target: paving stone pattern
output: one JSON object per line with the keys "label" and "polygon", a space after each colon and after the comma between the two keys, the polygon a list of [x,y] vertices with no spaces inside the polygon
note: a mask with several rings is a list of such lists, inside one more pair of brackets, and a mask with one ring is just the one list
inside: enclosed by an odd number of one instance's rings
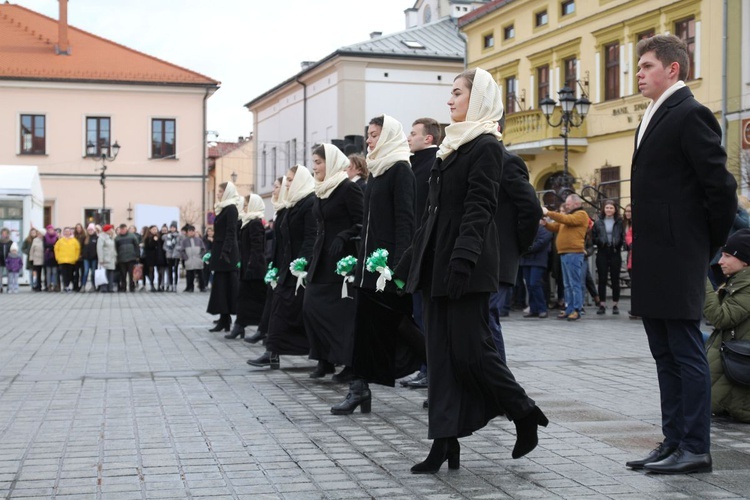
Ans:
{"label": "paving stone pattern", "polygon": [[18,295],[0,294],[0,495],[6,498],[75,499],[132,499],[205,498],[282,499],[424,498],[437,499],[612,498],[617,499],[750,498],[750,433],[747,425],[716,419],[713,426],[714,473],[689,476],[653,476],[624,468],[624,461],[642,456],[660,441],[658,398],[655,370],[640,322],[620,316],[590,314],[576,323],[522,319],[519,311],[504,320],[504,334],[511,367],[520,382],[550,418],[550,427],[541,430],[539,447],[526,457],[515,461],[509,456],[515,440],[513,423],[496,418],[486,428],[462,440],[461,470],[413,476],[408,469],[428,453],[426,391],[373,386],[373,413],[333,417],[328,408],[346,395],[347,386],[307,378],[315,363],[302,357],[282,357],[282,370],[250,369],[244,362],[264,349],[208,332],[212,317],[205,313],[207,294],[51,294],[23,291]]}

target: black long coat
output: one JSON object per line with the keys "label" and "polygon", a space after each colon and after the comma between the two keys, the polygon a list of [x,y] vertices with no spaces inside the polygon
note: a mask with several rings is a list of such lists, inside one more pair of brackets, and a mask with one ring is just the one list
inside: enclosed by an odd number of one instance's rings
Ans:
{"label": "black long coat", "polygon": [[416,219],[418,223],[427,205],[427,201],[429,189],[429,179],[432,167],[436,159],[437,147],[429,147],[416,152],[410,157],[410,161],[415,178],[416,184]]}
{"label": "black long coat", "polygon": [[316,227],[312,209],[315,198],[315,194],[311,193],[299,201],[292,207],[287,209],[281,221],[279,226],[275,226],[278,232],[276,239],[276,253],[278,261],[274,263],[278,270],[278,284],[286,286],[295,286],[297,278],[293,276],[289,268],[292,261],[303,256],[308,261],[308,270],[312,256],[316,233]]}
{"label": "black long coat", "polygon": [[503,164],[497,208],[495,219],[498,234],[499,246],[499,283],[514,285],[516,281],[520,256],[527,252],[534,241],[542,214],[541,206],[534,189],[530,183],[528,170],[524,161],[516,155],[511,153],[503,145]]}
{"label": "black long coat", "polygon": [[212,251],[210,261],[210,267],[213,272],[229,272],[237,270],[236,264],[239,260],[239,251],[237,234],[238,224],[238,209],[233,204],[223,208],[214,221],[214,240],[212,246]]}
{"label": "black long coat", "polygon": [[709,260],[725,241],[734,219],[737,205],[737,183],[726,167],[726,154],[720,143],[721,133],[719,124],[711,111],[696,101],[688,87],[679,90],[663,102],[651,119],[640,144],[634,151],[631,168],[633,224],[632,265],[632,313],[647,318],[697,320],[701,318]]}
{"label": "black long coat", "polygon": [[[415,199],[416,195],[415,178],[409,163],[405,161],[399,161],[384,173],[377,177],[370,175],[364,194],[364,203],[363,226],[361,236],[361,245],[355,278],[355,283],[358,287],[375,290],[379,274],[365,271],[365,261],[375,249],[384,248],[389,252],[388,263],[392,270],[411,243],[415,228]],[[385,291],[396,293],[396,288],[392,281],[388,281]]]}
{"label": "black long coat", "polygon": [[[354,244],[351,239],[359,234],[361,230],[363,213],[363,194],[360,188],[353,182],[347,179],[337,186],[327,199],[315,198],[312,209],[316,222],[317,231],[312,258],[308,270],[308,280],[314,283],[327,284],[336,283],[341,285],[342,277],[335,273],[337,262],[342,258],[349,255],[356,255]],[[334,239],[339,238],[345,243],[343,249],[338,255],[330,255],[329,250]]]}
{"label": "black long coat", "polygon": [[482,135],[463,145],[443,162],[440,158],[435,162],[430,179],[429,205],[412,245],[401,260],[395,271],[396,276],[407,277],[406,291],[410,293],[420,290],[432,297],[448,296],[445,284],[446,272],[452,259],[460,258],[469,261],[473,266],[467,293],[484,292],[491,293],[497,291],[499,278],[499,242],[495,218],[500,180],[502,176],[503,148],[493,135]]}
{"label": "black long coat", "polygon": [[240,253],[240,280],[244,281],[257,280],[262,280],[265,276],[266,271],[265,244],[265,229],[260,219],[255,219],[250,221],[243,227],[241,227],[239,243]]}

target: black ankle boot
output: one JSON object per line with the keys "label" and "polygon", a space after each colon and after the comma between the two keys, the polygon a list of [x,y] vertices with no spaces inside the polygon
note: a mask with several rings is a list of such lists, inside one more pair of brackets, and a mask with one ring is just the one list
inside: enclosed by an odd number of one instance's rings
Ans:
{"label": "black ankle boot", "polygon": [[321,378],[325,377],[327,374],[331,374],[335,372],[335,366],[331,363],[324,360],[319,360],[316,369],[311,373],[310,373],[309,377],[314,379]]}
{"label": "black ankle boot", "polygon": [[443,463],[447,460],[449,469],[458,469],[460,466],[460,445],[456,437],[440,438],[434,440],[428,456],[426,460],[413,466],[410,471],[415,474],[425,474],[438,472]]}
{"label": "black ankle boot", "polygon": [[267,351],[258,358],[254,360],[248,360],[247,364],[258,367],[269,367],[272,369],[280,369],[280,361],[279,356],[280,355]]}
{"label": "black ankle boot", "polygon": [[231,325],[231,316],[228,314],[221,314],[220,318],[218,322],[215,327],[209,330],[209,332],[218,332],[223,330],[226,331],[230,331]]}
{"label": "black ankle boot", "polygon": [[350,367],[346,366],[337,374],[333,375],[332,381],[336,383],[350,383],[354,378],[354,372]]}
{"label": "black ankle boot", "polygon": [[244,339],[245,335],[245,327],[238,324],[236,321],[230,333],[224,336],[225,339],[236,339],[239,335],[239,337]]}
{"label": "black ankle boot", "polygon": [[538,443],[538,426],[546,427],[549,422],[547,418],[539,408],[535,406],[533,410],[527,415],[521,419],[513,420],[516,427],[517,437],[516,442],[512,454],[512,458],[516,459],[524,456],[534,449]]}
{"label": "black ankle boot", "polygon": [[250,344],[254,344],[266,338],[266,333],[259,330],[253,335],[249,337],[245,338],[244,337],[244,341],[250,343]]}
{"label": "black ankle boot", "polygon": [[350,384],[349,391],[344,401],[341,402],[331,408],[331,413],[335,415],[347,415],[352,414],[357,407],[361,405],[361,413],[370,413],[371,409],[371,392],[368,383],[361,379],[355,379]]}

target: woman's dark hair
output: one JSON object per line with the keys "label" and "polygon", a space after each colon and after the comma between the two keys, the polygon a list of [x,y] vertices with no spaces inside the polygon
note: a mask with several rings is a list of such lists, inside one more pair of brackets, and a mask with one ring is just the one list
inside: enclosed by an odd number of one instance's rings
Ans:
{"label": "woman's dark hair", "polygon": [[283,186],[283,181],[284,177],[283,176],[276,178],[276,182],[278,182],[280,186]]}
{"label": "woman's dark hair", "polygon": [[476,74],[476,69],[472,69],[464,71],[458,75],[454,78],[454,82],[461,78],[465,79],[467,82],[467,87],[470,92],[473,86],[473,82]]}
{"label": "woman's dark hair", "polygon": [[323,144],[320,144],[313,148],[312,154],[318,156],[324,160],[326,159],[325,153],[325,149]]}
{"label": "woman's dark hair", "polygon": [[374,125],[378,126],[382,128],[384,125],[384,117],[385,116],[382,115],[375,117],[370,120],[369,125]]}
{"label": "woman's dark hair", "polygon": [[603,219],[606,217],[604,208],[608,205],[612,205],[615,209],[613,217],[616,220],[620,219],[620,215],[618,207],[615,201],[611,199],[606,199],[602,201],[601,205],[600,218]]}
{"label": "woman's dark hair", "polygon": [[228,186],[228,182],[224,182],[220,184],[219,183],[219,188],[223,189],[221,190],[226,190],[227,186]]}
{"label": "woman's dark hair", "polygon": [[295,165],[291,167],[290,166],[289,171],[290,171],[296,174],[296,173],[298,169],[299,165]]}

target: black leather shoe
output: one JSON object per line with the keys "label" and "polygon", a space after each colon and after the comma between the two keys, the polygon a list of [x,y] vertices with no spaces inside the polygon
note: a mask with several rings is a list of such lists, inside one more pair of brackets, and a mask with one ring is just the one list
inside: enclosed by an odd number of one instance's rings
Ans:
{"label": "black leather shoe", "polygon": [[327,361],[319,360],[315,370],[308,376],[311,378],[316,379],[325,377],[327,374],[331,374],[335,372],[335,368],[333,364]]}
{"label": "black leather shoe", "polygon": [[429,381],[429,377],[430,376],[426,375],[425,376],[417,380],[412,381],[407,384],[407,387],[414,389],[417,389],[428,388]]}
{"label": "black leather shoe", "polygon": [[331,407],[331,413],[335,415],[348,415],[353,413],[359,406],[362,413],[371,413],[371,392],[368,383],[361,379],[355,379],[350,384],[349,391],[345,399],[341,402]]}
{"label": "black leather shoe", "polygon": [[257,331],[255,334],[249,337],[244,338],[244,341],[253,344],[265,339],[267,335],[266,334],[265,332]]}
{"label": "black leather shoe", "polygon": [[677,448],[676,446],[670,446],[663,442],[662,442],[643,459],[630,461],[626,462],[626,467],[637,470],[643,469],[646,464],[660,461],[671,455]]}
{"label": "black leather shoe", "polygon": [[696,454],[680,448],[664,459],[659,461],[646,464],[644,468],[646,472],[657,474],[682,474],[708,472],[712,472],[712,459],[710,453]]}
{"label": "black leather shoe", "polygon": [[254,360],[248,360],[247,364],[258,367],[269,367],[272,369],[280,369],[280,362],[279,355],[267,351],[258,358]]}
{"label": "black leather shoe", "polygon": [[412,377],[404,379],[399,382],[402,387],[408,387],[408,384],[415,381],[420,379],[426,376],[426,373],[420,371],[415,375]]}
{"label": "black leather shoe", "polygon": [[225,339],[235,339],[239,337],[244,339],[245,335],[245,327],[240,325],[236,321],[230,333],[224,336]]}

